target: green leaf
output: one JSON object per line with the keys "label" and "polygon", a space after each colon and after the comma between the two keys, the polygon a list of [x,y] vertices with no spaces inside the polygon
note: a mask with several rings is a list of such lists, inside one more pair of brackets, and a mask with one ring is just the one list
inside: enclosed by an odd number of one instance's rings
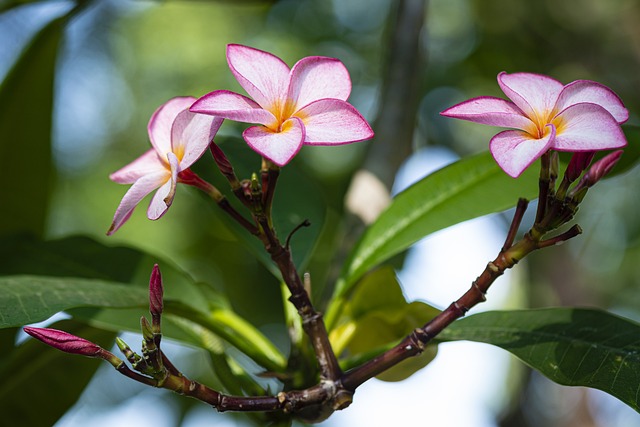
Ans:
{"label": "green leaf", "polygon": [[[7,160],[3,165],[3,179],[0,183],[0,195],[2,195],[2,208],[0,215],[0,234],[20,230],[42,235],[45,227],[50,189],[54,174],[52,163],[51,145],[54,73],[58,49],[68,15],[64,15],[50,22],[36,35],[9,72],[0,87],[0,132],[3,136],[3,142],[0,146],[0,157]],[[27,158],[29,167],[25,170],[25,160]]]}
{"label": "green leaf", "polygon": [[392,203],[366,231],[359,241],[345,265],[340,279],[337,284],[335,296],[342,297],[360,277],[370,269],[393,256],[405,250],[417,241],[431,233],[466,220],[514,207],[519,197],[534,198],[538,191],[538,170],[532,166],[517,180],[510,177],[501,170],[487,151],[478,155],[460,160],[435,172],[421,180],[396,196]]}
{"label": "green leaf", "polygon": [[[150,274],[155,263],[160,266],[165,290],[165,298],[180,301],[201,311],[208,310],[208,300],[203,295],[201,285],[196,284],[190,276],[169,262],[131,248],[107,246],[87,237],[75,236],[49,241],[42,241],[26,235],[12,235],[0,239],[0,275],[34,275],[99,279],[114,282],[133,284],[135,288],[147,293]],[[220,304],[226,304],[220,295]]]}
{"label": "green leaf", "polygon": [[437,337],[440,341],[468,340],[496,345],[512,353],[525,363],[559,384],[590,387],[602,390],[616,397],[640,413],[640,325],[629,320],[599,310],[564,308],[479,313],[455,322]]}
{"label": "green leaf", "polygon": [[[139,318],[147,313],[149,276],[154,263],[159,263],[162,272],[165,294],[165,312],[189,319],[194,319],[250,356],[268,369],[281,370],[286,363],[284,356],[256,329],[234,313],[225,297],[207,284],[194,282],[188,275],[164,261],[160,261],[142,252],[130,248],[106,246],[83,236],[45,242],[19,234],[0,239],[0,273],[15,275],[0,278],[0,327],[18,326],[43,320],[56,313],[63,310],[88,323],[105,329],[139,331]],[[164,331],[166,336],[193,344],[199,345],[169,320]],[[48,276],[22,275],[32,273]],[[81,277],[66,277],[74,274]]]}
{"label": "green leaf", "polygon": [[[362,360],[362,355],[370,357],[397,343],[409,334],[417,327],[426,323],[438,314],[438,310],[422,302],[416,301],[409,303],[405,300],[399,283],[392,268],[385,267],[374,271],[367,275],[358,283],[351,300],[346,305],[338,327],[332,330],[330,336],[335,351],[339,354],[346,350],[347,358],[342,361],[343,368],[353,367],[352,363]],[[421,357],[412,358],[386,371],[376,378],[388,381],[400,381],[408,377],[431,362],[436,356],[437,346],[428,346]]]}
{"label": "green leaf", "polygon": [[136,289],[126,285],[98,280],[75,278],[63,278],[36,276],[8,276],[0,278],[0,328],[20,326],[45,320],[54,314],[70,308],[91,306],[106,307],[148,307],[148,293],[141,289]]}
{"label": "green leaf", "polygon": [[[29,426],[52,426],[75,403],[99,366],[101,361],[84,357],[77,357],[57,350],[33,339],[27,339],[0,365],[0,377],[4,379],[0,384],[0,426],[20,425]],[[109,348],[115,337],[115,333],[92,328],[70,320],[63,320],[50,326],[63,330]]]}

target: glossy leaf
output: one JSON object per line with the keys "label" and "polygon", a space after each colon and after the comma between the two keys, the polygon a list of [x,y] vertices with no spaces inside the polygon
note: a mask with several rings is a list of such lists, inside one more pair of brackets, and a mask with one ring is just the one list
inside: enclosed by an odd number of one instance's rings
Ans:
{"label": "glossy leaf", "polygon": [[[33,339],[26,339],[0,366],[0,376],[4,379],[0,384],[0,411],[3,420],[0,425],[51,426],[75,403],[102,361],[95,359],[70,355],[62,352]],[[115,333],[93,328],[70,320],[62,320],[50,326],[66,331],[94,342],[109,349],[115,337]]]}
{"label": "glossy leaf", "polygon": [[59,312],[70,308],[91,306],[106,307],[135,307],[146,308],[148,304],[147,292],[141,289],[135,289],[126,285],[98,280],[75,278],[61,278],[24,275],[26,276],[10,276],[0,277],[0,328],[19,326],[42,321]]}
{"label": "glossy leaf", "polygon": [[[3,201],[0,213],[0,234],[19,230],[41,235],[44,230],[51,184],[54,176],[51,145],[54,74],[58,48],[67,18],[67,14],[52,21],[39,31],[9,72],[0,87],[0,132],[3,136],[3,142],[0,146],[0,158],[14,160],[3,162],[3,179],[0,183],[0,192]],[[18,159],[29,159],[29,169],[24,171],[24,162]]]}
{"label": "glossy leaf", "polygon": [[507,209],[514,206],[520,197],[531,198],[536,197],[538,189],[538,169],[532,166],[518,179],[511,178],[498,167],[489,153],[485,152],[456,162],[437,171],[418,182],[396,196],[392,203],[366,231],[356,246],[346,263],[336,289],[336,297],[344,295],[357,280],[368,270],[395,255],[405,250],[417,241],[431,233],[466,220]]}
{"label": "glossy leaf", "polygon": [[602,390],[616,397],[640,413],[640,325],[629,320],[599,310],[564,308],[547,309],[480,313],[455,322],[437,337],[442,341],[467,340],[496,345],[512,353],[525,363],[559,384],[590,387]]}
{"label": "glossy leaf", "polygon": [[[13,235],[0,239],[0,275],[33,275],[86,278],[133,284],[135,288],[147,294],[150,273],[154,264],[159,263],[165,285],[165,298],[180,301],[201,311],[208,310],[208,299],[203,296],[201,286],[196,284],[191,277],[168,261],[162,260],[135,249],[124,247],[110,247],[87,237],[73,236],[57,240],[43,241],[24,235]],[[221,299],[220,303],[225,306],[226,302]]]}

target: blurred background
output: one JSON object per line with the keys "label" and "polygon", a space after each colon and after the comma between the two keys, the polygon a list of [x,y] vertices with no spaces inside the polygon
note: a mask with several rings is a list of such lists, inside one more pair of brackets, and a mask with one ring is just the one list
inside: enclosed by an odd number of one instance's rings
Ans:
{"label": "blurred background", "polygon": [[[405,0],[153,1],[131,0],[69,1],[0,1],[0,79],[15,88],[0,106],[0,150],[5,171],[1,191],[0,231],[5,232],[24,219],[30,228],[49,239],[82,233],[111,245],[134,246],[172,260],[197,279],[213,283],[229,294],[235,310],[277,341],[285,339],[278,282],[227,230],[203,196],[181,187],[171,211],[156,224],[146,219],[142,205],[113,237],[104,236],[126,187],[109,182],[108,175],[149,149],[146,125],[155,108],[173,96],[200,96],[219,88],[243,92],[226,66],[225,44],[240,43],[272,52],[290,65],[304,56],[321,55],[340,58],[350,70],[353,88],[350,100],[374,126],[375,140],[336,148],[305,147],[282,175],[281,205],[303,207],[280,213],[304,219],[308,203],[316,207],[316,233],[322,233],[308,267],[314,278],[314,297],[321,302],[330,294],[333,263],[358,235],[343,201],[355,170],[369,170],[394,192],[456,158],[486,150],[494,128],[441,118],[438,112],[462,100],[481,95],[503,96],[495,80],[499,71],[526,71],[550,75],[565,83],[579,79],[597,80],[618,92],[632,115],[625,129],[631,143],[639,141],[640,81],[640,2],[633,0]],[[502,351],[478,344],[443,344],[437,360],[404,383],[371,382],[358,391],[354,404],[322,425],[333,426],[409,422],[448,426],[640,426],[640,416],[614,399],[597,391],[559,386],[530,371]],[[488,295],[495,307],[596,306],[640,321],[639,168],[630,168],[591,191],[577,218],[586,233],[560,247],[534,255]],[[499,249],[508,222],[508,213],[464,224],[465,229],[447,230],[425,239],[397,267],[408,300],[424,299],[442,308],[459,295]],[[220,414],[201,404],[134,384],[103,366],[76,405],[55,426],[110,426],[122,423],[141,426],[246,425],[242,415]],[[237,138],[244,126],[226,121],[217,139],[243,177],[260,167],[259,159]],[[171,346],[189,375],[206,377],[207,360],[200,351]],[[439,263],[438,253],[457,250],[462,238],[469,253],[456,252],[456,264]],[[204,155],[197,172],[215,181],[214,163]],[[462,367],[479,375],[463,385],[452,369]],[[36,53],[22,55],[30,45],[39,47]],[[298,200],[313,193],[313,201]]]}

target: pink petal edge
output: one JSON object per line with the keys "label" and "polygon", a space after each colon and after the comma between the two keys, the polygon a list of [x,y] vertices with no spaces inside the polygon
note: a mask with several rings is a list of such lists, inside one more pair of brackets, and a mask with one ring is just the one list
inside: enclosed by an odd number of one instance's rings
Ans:
{"label": "pink petal edge", "polygon": [[180,162],[180,168],[185,169],[189,167],[199,159],[207,149],[224,120],[219,117],[193,113],[188,110],[184,110],[177,115],[172,127],[172,153],[183,153]]}
{"label": "pink petal edge", "polygon": [[169,173],[165,168],[164,170],[144,176],[134,183],[125,194],[114,215],[113,221],[107,235],[111,235],[121,227],[128,219],[139,202],[147,195],[160,186],[169,179]]}
{"label": "pink petal edge", "polygon": [[296,117],[292,117],[283,124],[284,131],[278,132],[274,132],[264,127],[256,126],[248,128],[243,132],[243,136],[248,145],[255,151],[273,162],[279,166],[284,166],[298,153],[303,144],[305,137],[305,129],[301,120]]}
{"label": "pink petal edge", "polygon": [[586,80],[577,80],[566,85],[560,94],[556,103],[555,110],[560,112],[572,105],[579,103],[590,103],[600,105],[605,109],[614,117],[617,122],[621,124],[627,121],[629,117],[629,113],[619,96],[608,87],[597,82]]}
{"label": "pink petal edge", "polygon": [[555,150],[572,152],[579,151],[596,151],[624,147],[627,143],[626,138],[619,124],[613,116],[600,105],[585,103],[580,103],[569,106],[556,117],[561,120],[553,146]]}
{"label": "pink petal edge", "polygon": [[555,127],[552,125],[547,125],[551,128],[551,132],[545,137],[541,139],[533,139],[528,133],[517,130],[509,130],[501,132],[494,136],[490,142],[490,150],[494,158],[500,167],[511,177],[516,178],[538,158],[551,147],[555,136]]}
{"label": "pink petal edge", "polygon": [[295,64],[291,70],[287,100],[294,104],[294,111],[299,109],[315,101],[326,98],[332,98],[346,101],[350,95],[351,89],[351,82],[349,74],[343,63],[339,59],[317,56],[303,58]]}
{"label": "pink petal edge", "polygon": [[155,149],[151,148],[135,160],[127,165],[109,175],[109,179],[120,184],[132,184],[143,176],[164,170],[166,167],[158,156]]}
{"label": "pink petal edge", "polygon": [[248,97],[230,91],[222,90],[218,90],[207,94],[198,99],[191,107],[189,111],[196,113],[218,116],[227,119],[248,123],[255,123],[265,125],[269,125],[277,121],[276,117],[270,112],[264,109],[258,104]]}
{"label": "pink petal edge", "polygon": [[481,96],[464,101],[449,108],[439,114],[443,116],[460,119],[487,125],[512,128],[524,130],[536,125],[513,103],[500,98],[485,96]]}
{"label": "pink petal edge", "polygon": [[295,114],[302,119],[305,129],[304,145],[341,145],[371,139],[375,134],[368,123],[355,107],[344,101],[337,99],[321,99],[308,105]]}
{"label": "pink petal edge", "polygon": [[177,97],[171,99],[162,105],[154,112],[149,121],[148,126],[148,134],[152,145],[155,149],[160,157],[164,158],[171,149],[171,131],[174,120],[180,112],[189,108],[196,99],[193,97]]}
{"label": "pink petal edge", "polygon": [[275,103],[282,105],[286,94],[289,81],[289,67],[278,57],[268,52],[237,44],[228,44],[227,49],[227,61],[230,69],[239,83],[256,102],[264,108],[267,108]]}
{"label": "pink petal edge", "polygon": [[544,119],[546,115],[550,114],[564,86],[558,81],[550,77],[538,74],[528,73],[517,73],[509,74],[502,72],[497,77],[498,83],[505,94],[529,117],[534,121],[537,116],[542,115],[539,119]]}

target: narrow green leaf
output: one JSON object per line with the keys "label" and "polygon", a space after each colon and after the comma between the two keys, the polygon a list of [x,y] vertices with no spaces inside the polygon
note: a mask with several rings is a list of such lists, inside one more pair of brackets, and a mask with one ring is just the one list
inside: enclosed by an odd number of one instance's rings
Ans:
{"label": "narrow green leaf", "polygon": [[336,288],[335,296],[339,297],[345,294],[360,277],[374,266],[405,250],[414,243],[431,233],[466,220],[507,209],[515,205],[519,197],[532,198],[537,195],[538,187],[537,183],[538,173],[537,168],[531,167],[517,180],[510,177],[501,170],[487,151],[478,155],[458,161],[426,177],[396,196],[391,204],[367,230],[359,241],[346,264]]}
{"label": "narrow green leaf", "polygon": [[[0,234],[21,230],[43,235],[48,206],[49,192],[54,175],[52,163],[51,144],[54,74],[58,48],[68,15],[65,15],[50,22],[37,34],[10,71],[0,87],[0,132],[3,136],[3,142],[0,146],[0,157],[7,160],[3,163],[3,179],[0,183],[0,193],[3,202],[0,214]],[[25,158],[29,166],[25,171]]]}
{"label": "narrow green leaf", "polygon": [[[6,361],[0,365],[0,377],[4,379],[0,383],[0,426],[52,426],[77,400],[100,364],[100,360],[66,354],[33,339],[28,339],[13,351]],[[50,326],[68,332],[109,348],[115,337],[115,333],[92,328],[70,320],[63,320]]]}
{"label": "narrow green leaf", "polygon": [[479,313],[455,322],[437,337],[444,341],[467,340],[496,345],[512,353],[525,363],[559,384],[597,388],[614,396],[640,413],[640,325],[629,320],[599,310],[564,308]]}

